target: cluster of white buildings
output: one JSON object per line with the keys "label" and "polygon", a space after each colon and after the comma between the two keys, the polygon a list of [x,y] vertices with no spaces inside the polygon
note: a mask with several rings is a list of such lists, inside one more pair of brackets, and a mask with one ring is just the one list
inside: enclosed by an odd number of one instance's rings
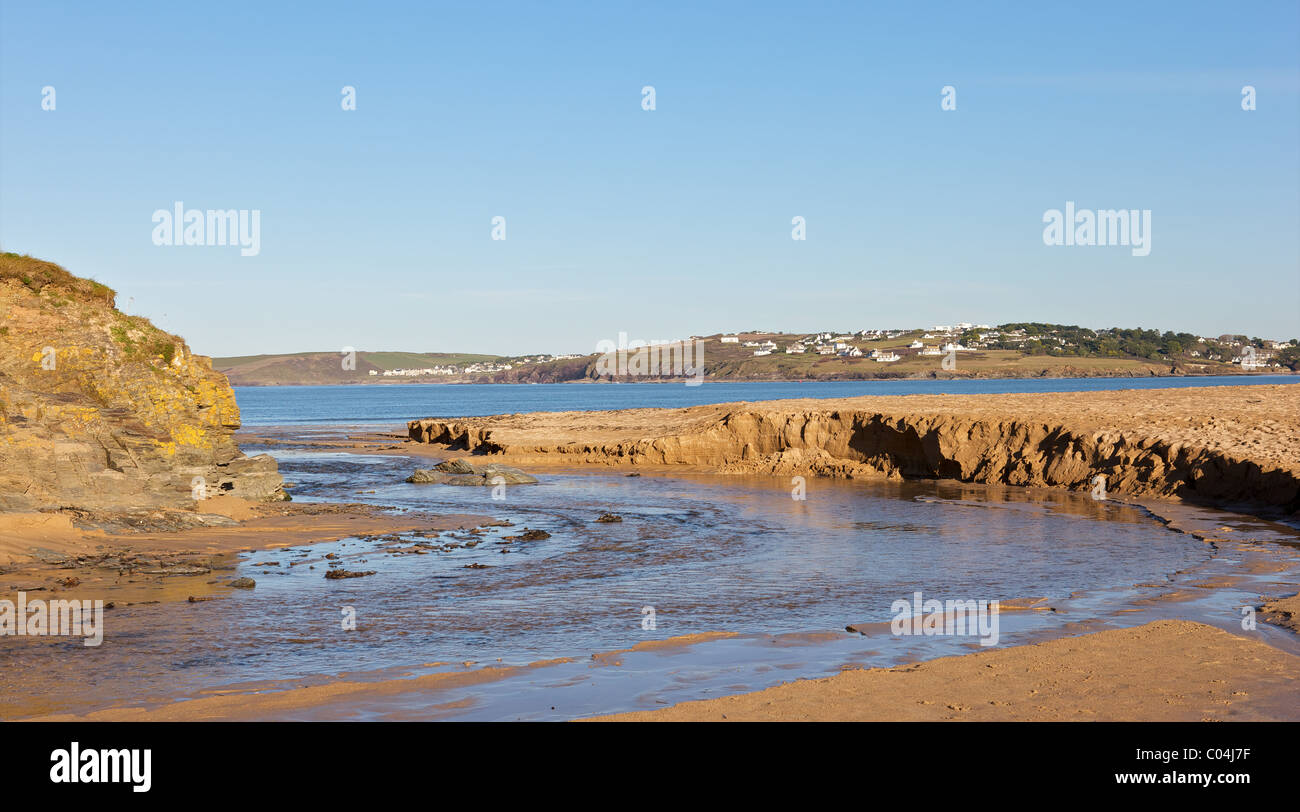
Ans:
{"label": "cluster of white buildings", "polygon": [[[811,338],[792,343],[785,348],[786,354],[801,354],[811,351],[819,355],[832,355],[840,357],[853,358],[862,357],[863,353],[861,349],[848,343],[853,340],[853,336],[834,336],[828,332]],[[878,351],[873,351],[871,357],[876,358]]]}
{"label": "cluster of white buildings", "polygon": [[[937,349],[942,353],[947,353],[951,348],[959,351],[977,349],[983,347],[985,340],[1001,337],[1001,332],[993,330],[988,324],[975,324],[963,322],[952,325],[936,325],[932,327],[922,335],[922,340],[936,340],[941,342],[946,339],[951,339]],[[951,340],[956,339],[972,331],[977,332],[977,337],[970,347],[962,347],[959,342]],[[1015,331],[1023,335],[1023,330]],[[922,353],[926,354],[941,354],[939,353]]]}
{"label": "cluster of white buildings", "polygon": [[858,357],[863,353],[855,347],[851,347],[847,342],[852,339],[851,335],[835,337],[830,333],[823,333],[788,344],[784,353],[791,354],[800,354],[811,351],[821,355],[840,355]]}
{"label": "cluster of white buildings", "polygon": [[527,356],[517,359],[520,365],[543,363],[559,360],[573,359],[583,357],[578,354],[560,354],[556,355],[546,354],[541,354],[534,356]]}
{"label": "cluster of white buildings", "polygon": [[[897,351],[873,350],[865,356],[882,363],[894,362],[913,355],[931,357],[946,356],[952,353],[973,352],[999,347],[1022,347],[1031,342],[1063,348],[1078,347],[1078,342],[1056,334],[1031,334],[1024,328],[998,330],[987,324],[961,322],[953,324],[931,326],[905,348]],[[856,333],[838,334],[831,332],[800,334],[784,347],[784,353],[792,355],[809,353],[850,358],[864,357],[864,350],[852,344],[861,341],[892,340],[918,332],[914,330],[884,329],[865,329]],[[1237,353],[1205,352],[1207,359],[1253,364],[1258,367],[1281,365],[1275,360],[1277,352],[1291,346],[1290,342],[1265,340],[1247,351],[1248,343],[1235,336],[1224,335],[1214,339],[1199,337],[1201,344],[1231,348]],[[753,350],[753,356],[766,356],[780,351],[774,341],[743,340],[744,346]],[[737,334],[720,336],[722,344],[742,344],[742,336]],[[1189,352],[1192,357],[1202,357],[1203,348]],[[1101,337],[1111,331],[1101,330],[1095,333]]]}
{"label": "cluster of white buildings", "polygon": [[[819,332],[793,340],[784,347],[784,353],[792,355],[809,353],[847,358],[867,357],[880,363],[889,363],[901,360],[907,353],[902,354],[889,350],[872,350],[866,353],[854,343],[862,341],[892,340],[905,335],[911,331],[900,329],[865,329],[855,333]],[[961,323],[954,325],[937,325],[924,334],[923,338],[935,340],[934,345],[914,340],[908,348],[926,356],[945,355],[952,351],[971,351],[981,346],[984,339],[1000,335],[987,325]],[[751,349],[754,356],[767,356],[781,350],[773,340],[742,340],[741,335],[722,335],[718,340],[724,344],[736,344]],[[979,335],[979,342],[972,342],[973,346],[964,346],[956,339],[971,330],[987,330]]]}
{"label": "cluster of white buildings", "polygon": [[[811,351],[818,354],[852,358],[864,356],[863,350],[849,343],[856,340],[874,341],[896,339],[911,331],[895,329],[866,329],[854,334],[837,335],[830,332],[818,333],[786,346],[785,353],[798,354]],[[976,346],[963,346],[956,338],[971,330],[989,330],[988,334],[980,333],[979,340],[998,335],[987,325],[977,325],[969,323],[960,323],[956,325],[937,325],[924,334],[923,338],[935,340],[936,344],[928,344],[918,339],[909,345],[910,350],[917,350],[919,355],[933,356],[944,355],[952,351],[972,351]],[[902,359],[903,355],[893,351],[876,349],[868,352],[865,356],[880,363],[891,363]]]}
{"label": "cluster of white buildings", "polygon": [[374,370],[369,371],[369,376],[398,377],[416,377],[442,375],[452,375],[459,374],[459,370],[454,366],[437,366],[425,368],[399,368],[380,371]]}
{"label": "cluster of white buildings", "polygon": [[478,362],[461,367],[453,365],[439,366],[423,368],[399,368],[381,371],[373,370],[368,371],[370,376],[399,377],[449,376],[451,375],[499,372],[511,369],[513,365],[508,363]]}
{"label": "cluster of white buildings", "polygon": [[[900,352],[872,350],[865,356],[881,363],[897,361],[913,352],[917,355],[931,357],[944,356],[954,352],[971,352],[981,350],[1000,342],[1014,346],[1034,342],[1065,347],[1076,346],[1074,342],[1056,335],[1031,334],[1023,328],[1002,331],[985,324],[960,322],[955,324],[932,326]],[[794,339],[784,347],[784,354],[815,353],[819,355],[852,358],[863,357],[865,352],[852,342],[896,339],[913,331],[893,329],[867,329],[854,333],[819,332]],[[754,356],[767,356],[781,350],[773,340],[742,340],[741,335],[722,335],[720,341],[725,344],[740,344],[752,350]],[[1290,346],[1289,342],[1264,340],[1263,347],[1250,351],[1255,364],[1261,366],[1269,365],[1277,351]],[[1243,349],[1247,344],[1232,336],[1221,336],[1215,339],[1200,337],[1202,343]],[[1240,364],[1245,353],[1238,353],[1236,357],[1220,359]],[[1192,357],[1200,357],[1200,352],[1192,350]],[[1208,354],[1212,360],[1221,360],[1212,354]]]}
{"label": "cluster of white buildings", "polygon": [[483,362],[477,362],[464,366],[462,371],[469,374],[482,373],[489,373],[503,371],[511,369],[513,365],[509,363]]}

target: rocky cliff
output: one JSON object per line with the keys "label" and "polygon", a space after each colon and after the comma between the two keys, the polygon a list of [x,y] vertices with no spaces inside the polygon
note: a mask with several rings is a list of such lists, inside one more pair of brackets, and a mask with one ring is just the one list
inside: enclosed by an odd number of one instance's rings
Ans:
{"label": "rocky cliff", "polygon": [[808,474],[850,478],[890,477],[947,478],[970,482],[1092,490],[1102,475],[1106,492],[1142,496],[1175,497],[1267,505],[1291,513],[1300,510],[1300,387],[1278,385],[1013,395],[867,397],[827,401],[806,400],[727,404],[689,408],[517,415],[457,420],[416,420],[407,425],[411,439],[481,454],[504,455],[519,463],[679,465],[725,473]]}
{"label": "rocky cliff", "polygon": [[12,254],[0,255],[0,511],[20,511],[54,507],[121,509],[192,504],[195,497],[225,493],[251,499],[286,499],[274,460],[267,456],[245,457],[232,438],[241,421],[233,393],[224,375],[213,371],[208,358],[192,354],[183,340],[156,328],[146,319],[117,311],[112,290],[99,283],[74,276],[55,264]]}

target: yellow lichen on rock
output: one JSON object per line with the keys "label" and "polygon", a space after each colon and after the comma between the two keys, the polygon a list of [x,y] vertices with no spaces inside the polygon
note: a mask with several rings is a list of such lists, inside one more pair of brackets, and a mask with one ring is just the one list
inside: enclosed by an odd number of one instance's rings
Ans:
{"label": "yellow lichen on rock", "polygon": [[94,507],[139,507],[151,505],[192,505],[191,480],[200,475],[215,490],[249,499],[285,498],[274,461],[266,456],[244,457],[233,440],[239,414],[229,382],[202,357],[193,355],[182,339],[162,331],[142,317],[124,315],[113,308],[113,292],[102,284],[73,276],[55,264],[10,254],[0,254],[0,309],[6,316],[0,339],[0,479],[0,510],[66,505]]}

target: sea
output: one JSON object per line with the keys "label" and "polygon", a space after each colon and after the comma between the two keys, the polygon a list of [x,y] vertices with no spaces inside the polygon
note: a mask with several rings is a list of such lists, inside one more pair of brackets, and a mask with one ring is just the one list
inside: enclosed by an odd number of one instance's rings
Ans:
{"label": "sea", "polygon": [[415,418],[476,416],[544,411],[580,411],[656,407],[675,408],[727,402],[804,398],[841,398],[873,395],[1035,393],[1195,387],[1300,383],[1300,375],[1240,375],[1193,377],[983,379],[783,382],[706,382],[694,387],[680,382],[650,383],[464,384],[379,384],[304,386],[234,387],[245,426],[316,424],[400,424]]}

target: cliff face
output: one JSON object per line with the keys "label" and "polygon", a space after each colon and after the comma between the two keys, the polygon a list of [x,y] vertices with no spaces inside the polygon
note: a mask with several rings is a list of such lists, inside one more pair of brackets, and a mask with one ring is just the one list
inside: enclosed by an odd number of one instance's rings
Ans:
{"label": "cliff face", "polygon": [[1300,386],[1258,387],[1022,395],[867,397],[818,405],[808,400],[695,407],[688,409],[522,415],[452,421],[416,420],[407,425],[411,439],[484,454],[503,454],[520,463],[588,463],[686,466],[725,473],[805,474],[852,478],[887,477],[947,478],[970,482],[1092,490],[1099,474],[1108,493],[1245,502],[1273,506],[1288,512],[1300,511]]}
{"label": "cliff face", "polygon": [[232,438],[241,418],[226,377],[212,370],[208,358],[192,355],[182,338],[161,331],[143,318],[116,311],[113,291],[96,282],[76,277],[54,264],[11,254],[0,255],[0,510],[27,510],[60,506],[119,509],[192,504],[195,496],[224,493],[252,499],[284,499],[282,482],[272,457],[244,457]]}

